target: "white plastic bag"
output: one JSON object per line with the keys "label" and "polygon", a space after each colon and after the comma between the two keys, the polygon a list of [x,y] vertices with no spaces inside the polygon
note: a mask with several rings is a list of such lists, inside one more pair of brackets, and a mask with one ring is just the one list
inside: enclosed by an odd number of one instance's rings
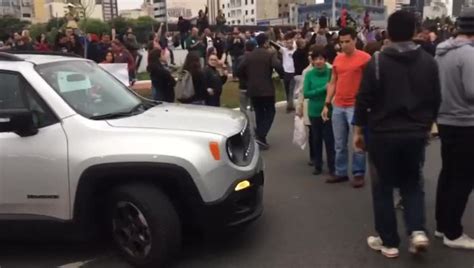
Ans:
{"label": "white plastic bag", "polygon": [[307,144],[308,140],[306,129],[306,128],[303,117],[295,116],[294,122],[294,126],[293,143],[298,146],[303,150],[304,150]]}

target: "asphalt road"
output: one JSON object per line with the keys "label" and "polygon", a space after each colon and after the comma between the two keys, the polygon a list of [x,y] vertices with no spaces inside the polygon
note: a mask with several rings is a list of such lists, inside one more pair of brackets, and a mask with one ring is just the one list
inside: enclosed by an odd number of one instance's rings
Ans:
{"label": "asphalt road", "polygon": [[[429,251],[421,257],[412,257],[407,250],[407,238],[403,239],[400,258],[391,261],[368,249],[365,242],[367,235],[373,234],[373,219],[369,187],[357,190],[351,188],[349,184],[329,185],[324,183],[324,174],[320,176],[311,176],[311,169],[307,164],[307,154],[291,144],[292,132],[292,116],[279,111],[269,139],[271,150],[264,153],[266,163],[265,208],[264,215],[244,232],[231,238],[225,237],[218,239],[191,239],[185,244],[180,261],[173,267],[177,268],[222,267],[228,268],[239,267],[321,267],[328,268],[363,267],[391,267],[470,268],[474,267],[474,252],[453,250],[444,247],[440,241],[432,238],[432,245]],[[0,235],[15,238],[13,227],[26,238],[19,242],[0,241],[0,264],[1,268],[20,267],[53,267],[122,268],[130,267],[104,246],[96,243],[82,244],[65,240],[53,241],[38,239],[41,235],[47,236],[38,225],[24,232],[19,226],[0,227]],[[432,233],[434,226],[434,211],[436,182],[440,167],[439,141],[433,141],[427,150],[427,158],[425,170],[426,186],[427,226]],[[474,236],[474,203],[472,197],[464,217],[465,231]],[[400,233],[405,234],[400,211],[399,216]]]}

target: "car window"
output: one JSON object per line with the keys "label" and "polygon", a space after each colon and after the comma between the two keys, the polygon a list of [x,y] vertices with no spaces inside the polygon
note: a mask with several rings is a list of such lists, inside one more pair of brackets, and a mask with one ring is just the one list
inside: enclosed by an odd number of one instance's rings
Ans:
{"label": "car window", "polygon": [[75,110],[80,114],[89,118],[108,114],[125,112],[140,104],[141,100],[125,86],[112,76],[94,63],[86,61],[76,61],[57,62],[36,66],[38,72],[53,89]]}
{"label": "car window", "polygon": [[2,88],[0,91],[0,110],[11,109],[18,109],[25,108],[34,112],[34,118],[36,122],[36,126],[40,128],[48,126],[58,122],[56,117],[42,99],[38,96],[34,90],[19,73],[0,73],[0,80],[2,84]]}
{"label": "car window", "polygon": [[10,109],[25,108],[22,98],[20,88],[20,78],[18,75],[11,73],[0,73],[0,79],[2,86],[0,92],[0,109]]}

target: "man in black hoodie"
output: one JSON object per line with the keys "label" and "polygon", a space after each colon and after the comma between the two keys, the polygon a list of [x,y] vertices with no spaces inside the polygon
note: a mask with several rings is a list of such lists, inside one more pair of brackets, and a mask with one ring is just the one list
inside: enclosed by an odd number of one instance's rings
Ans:
{"label": "man in black hoodie", "polygon": [[354,145],[356,151],[365,150],[363,127],[368,127],[370,141],[368,145],[369,158],[375,169],[377,176],[372,178],[373,203],[375,218],[375,228],[379,235],[369,237],[367,241],[370,248],[379,251],[385,256],[391,258],[397,257],[400,240],[397,230],[397,223],[393,203],[393,190],[398,187],[404,203],[406,228],[410,239],[409,252],[416,253],[427,248],[429,244],[425,231],[425,218],[422,168],[424,160],[425,147],[431,127],[436,117],[441,98],[438,69],[435,60],[411,40],[415,32],[416,19],[413,14],[405,11],[397,11],[391,15],[388,21],[388,32],[392,44],[381,53],[377,53],[366,67],[356,102],[354,124],[355,122]]}

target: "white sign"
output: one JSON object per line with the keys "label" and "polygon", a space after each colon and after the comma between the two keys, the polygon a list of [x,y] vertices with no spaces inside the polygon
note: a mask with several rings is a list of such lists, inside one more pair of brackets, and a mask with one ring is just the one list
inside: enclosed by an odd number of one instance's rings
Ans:
{"label": "white sign", "polygon": [[128,65],[125,63],[113,63],[111,64],[99,64],[100,68],[101,67],[115,77],[121,82],[128,87],[130,85],[128,69]]}

